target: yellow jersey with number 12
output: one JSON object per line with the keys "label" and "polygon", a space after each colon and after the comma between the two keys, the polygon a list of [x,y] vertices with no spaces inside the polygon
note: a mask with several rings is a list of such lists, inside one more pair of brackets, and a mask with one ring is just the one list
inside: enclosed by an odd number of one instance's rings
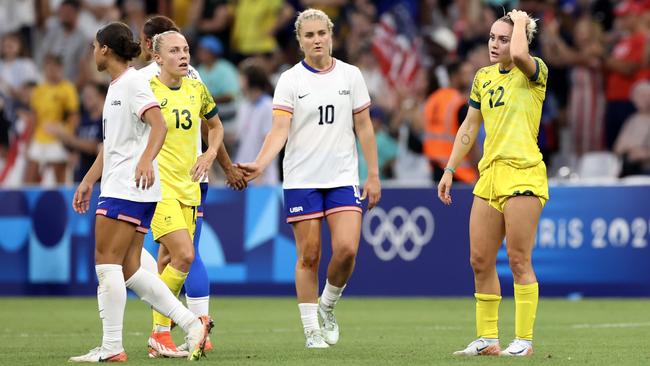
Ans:
{"label": "yellow jersey with number 12", "polygon": [[469,102],[470,106],[480,110],[483,117],[486,131],[486,137],[483,156],[479,164],[479,172],[483,171],[496,161],[500,161],[515,168],[528,168],[536,165],[543,159],[537,142],[543,102],[545,98],[546,86],[548,75],[548,68],[540,58],[534,57],[536,68],[534,75],[529,78],[516,67],[508,71],[501,70],[497,64],[482,68],[476,74],[472,88]]}
{"label": "yellow jersey with number 12", "polygon": [[188,206],[200,206],[200,189],[199,182],[192,182],[190,171],[197,159],[198,141],[196,137],[200,132],[202,118],[209,119],[218,113],[218,109],[211,95],[203,83],[198,80],[183,77],[180,88],[171,88],[162,83],[158,77],[154,76],[150,81],[150,87],[159,103],[168,129],[165,141],[161,150],[157,157],[161,181],[163,199],[175,199]]}

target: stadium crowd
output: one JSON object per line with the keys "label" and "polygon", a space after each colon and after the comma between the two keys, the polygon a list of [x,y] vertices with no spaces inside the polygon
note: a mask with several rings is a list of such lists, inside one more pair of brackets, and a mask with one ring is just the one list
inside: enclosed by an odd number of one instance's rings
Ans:
{"label": "stadium crowd", "polygon": [[[575,177],[584,157],[602,151],[619,161],[618,176],[650,175],[650,0],[264,0],[13,0],[0,2],[0,186],[13,187],[28,184],[64,184],[80,180],[93,161],[102,140],[102,109],[109,80],[95,69],[90,44],[99,28],[110,21],[121,20],[137,34],[150,14],[163,14],[173,19],[187,37],[192,49],[192,62],[217,103],[226,134],[224,141],[235,162],[253,160],[271,126],[271,93],[280,73],[302,58],[293,29],[296,12],[312,6],[324,10],[335,22],[334,56],[360,67],[372,99],[371,115],[376,133],[381,178],[403,183],[430,184],[442,175],[459,124],[467,110],[467,100],[476,70],[489,64],[487,44],[491,24],[511,8],[522,9],[540,20],[540,34],[530,47],[533,54],[545,60],[550,69],[538,144],[549,167],[549,176]],[[473,151],[456,179],[472,184],[477,178],[476,166],[482,151]],[[281,179],[281,164],[275,164],[257,183],[274,184]],[[136,68],[143,66],[144,60],[137,61]]]}

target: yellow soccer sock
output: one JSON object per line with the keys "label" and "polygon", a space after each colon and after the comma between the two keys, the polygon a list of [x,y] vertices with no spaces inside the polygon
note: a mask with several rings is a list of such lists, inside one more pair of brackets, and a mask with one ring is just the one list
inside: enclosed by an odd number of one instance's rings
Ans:
{"label": "yellow soccer sock", "polygon": [[[168,264],[160,275],[159,275],[162,280],[177,298],[183,285],[187,277],[188,273],[179,271]],[[153,313],[153,323],[154,331],[157,325],[171,327],[171,319],[158,312],[154,310]]]}
{"label": "yellow soccer sock", "polygon": [[501,296],[492,294],[487,294],[475,293],[476,303],[476,322],[477,336],[485,338],[498,338],[498,313]]}
{"label": "yellow soccer sock", "polygon": [[516,338],[532,341],[533,337],[533,329],[535,320],[539,294],[539,290],[538,283],[531,283],[533,284],[524,285],[514,284],[515,310],[515,334]]}

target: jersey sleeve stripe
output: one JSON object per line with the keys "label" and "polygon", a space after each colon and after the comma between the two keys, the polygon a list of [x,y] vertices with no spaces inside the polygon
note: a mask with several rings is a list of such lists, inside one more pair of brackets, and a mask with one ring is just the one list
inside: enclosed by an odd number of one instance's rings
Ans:
{"label": "jersey sleeve stripe", "polygon": [[361,112],[366,109],[370,107],[371,103],[372,102],[367,102],[367,103],[358,108],[357,108],[353,110],[353,114],[356,114]]}
{"label": "jersey sleeve stripe", "polygon": [[215,106],[212,110],[204,115],[204,117],[207,121],[208,120],[218,114],[218,110],[219,112],[218,107]]}
{"label": "jersey sleeve stripe", "polygon": [[157,102],[153,102],[146,105],[139,111],[138,116],[141,120],[143,115],[147,110],[148,110],[155,107],[160,107],[158,103]]}
{"label": "jersey sleeve stripe", "polygon": [[534,59],[536,66],[535,72],[530,78],[531,81],[535,82],[538,80],[540,72],[540,67],[539,62],[535,57]]}
{"label": "jersey sleeve stripe", "polygon": [[289,112],[293,114],[293,108],[285,106],[274,104],[273,107],[274,110],[281,110]]}
{"label": "jersey sleeve stripe", "polygon": [[480,110],[481,105],[480,104],[480,103],[476,101],[471,98],[469,100],[469,105],[474,108]]}

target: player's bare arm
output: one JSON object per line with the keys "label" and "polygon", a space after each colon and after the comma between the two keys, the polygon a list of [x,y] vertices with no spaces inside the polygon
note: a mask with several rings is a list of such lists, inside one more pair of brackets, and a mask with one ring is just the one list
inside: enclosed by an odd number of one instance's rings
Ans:
{"label": "player's bare arm", "polygon": [[193,181],[198,181],[207,174],[214,161],[218,156],[219,147],[223,145],[224,128],[218,114],[216,114],[211,118],[205,121],[209,129],[208,134],[208,148],[203,154],[198,157],[196,162],[190,171]]}
{"label": "player's bare arm", "polygon": [[381,197],[381,188],[379,176],[377,150],[374,131],[368,108],[354,115],[354,125],[357,136],[361,145],[362,151],[368,167],[368,177],[363,187],[362,200],[368,197],[368,209],[372,209],[379,201]]}
{"label": "player's bare arm", "polygon": [[136,167],[135,176],[135,182],[137,187],[143,189],[148,189],[154,184],[155,180],[154,174],[153,161],[163,146],[167,132],[167,127],[159,107],[154,107],[145,111],[142,117],[143,121],[151,125],[151,130],[146,147]]}
{"label": "player's bare arm", "polygon": [[287,141],[291,120],[291,115],[280,114],[282,115],[273,115],[273,123],[271,129],[265,139],[262,147],[257,157],[255,162],[243,163],[238,163],[237,166],[242,169],[245,173],[247,181],[251,181],[260,175],[268,165],[282,149]]}
{"label": "player's bare arm", "polygon": [[476,140],[483,118],[480,110],[473,107],[469,107],[467,114],[456,135],[451,155],[444,173],[438,185],[438,198],[447,205],[452,203],[450,192],[453,179],[453,173],[460,164],[464,158],[470,151]]}
{"label": "player's bare arm", "polygon": [[98,181],[102,174],[103,166],[103,147],[101,147],[93,164],[82,180],[74,193],[72,205],[75,212],[82,214],[88,211],[91,196],[94,184]]}
{"label": "player's bare arm", "polygon": [[508,14],[514,23],[510,47],[510,52],[513,62],[517,68],[521,70],[526,76],[531,77],[536,73],[537,66],[533,58],[530,56],[526,29],[532,20],[525,11],[513,10]]}

